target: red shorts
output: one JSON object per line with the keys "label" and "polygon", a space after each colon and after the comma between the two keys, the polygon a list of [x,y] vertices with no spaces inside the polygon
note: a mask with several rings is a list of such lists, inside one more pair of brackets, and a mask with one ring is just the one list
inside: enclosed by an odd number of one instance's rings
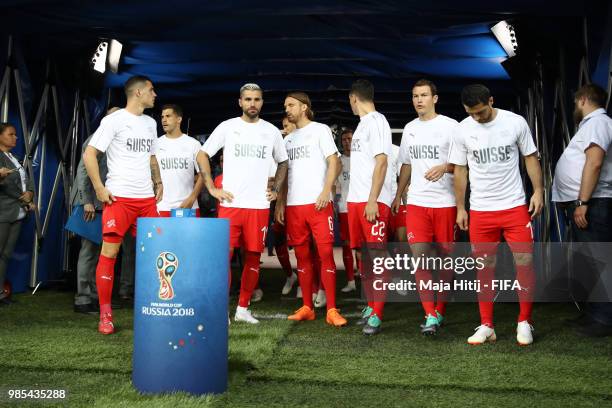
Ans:
{"label": "red shorts", "polygon": [[401,205],[397,214],[390,214],[389,229],[389,234],[393,237],[395,232],[399,228],[406,227],[406,219],[407,205]]}
{"label": "red shorts", "polygon": [[[162,217],[171,217],[171,211],[159,211],[159,216]],[[200,209],[198,208],[196,208],[196,217],[200,218]]]}
{"label": "red shorts", "polygon": [[269,209],[250,209],[242,208],[220,207],[218,215],[218,218],[227,218],[230,222],[230,244],[231,248],[235,248],[244,246],[247,251],[260,253],[264,250],[267,231],[268,227]]}
{"label": "red shorts", "polygon": [[155,197],[143,198],[129,198],[115,197],[116,201],[111,204],[105,204],[102,214],[102,227],[103,241],[111,243],[121,243],[127,231],[131,230],[132,235],[136,236],[136,226],[137,218],[144,217],[159,217]]}
{"label": "red shorts", "polygon": [[[518,253],[533,253],[533,231],[531,223],[531,219],[526,205],[522,205],[517,207],[505,210],[493,211],[482,211],[470,210],[469,229],[470,240],[472,244],[473,251],[478,254],[494,252],[500,241],[502,233],[512,252]],[[477,245],[482,243],[490,245]]]}
{"label": "red shorts", "polygon": [[339,230],[340,239],[345,242],[350,240],[349,237],[350,237],[349,230],[348,213],[339,213],[339,220],[338,218],[340,231]]}
{"label": "red shorts", "polygon": [[292,246],[299,245],[309,242],[311,235],[317,244],[326,244],[334,242],[333,215],[333,206],[329,205],[320,211],[316,210],[314,204],[287,206],[285,210],[285,220],[286,226],[287,244]]}
{"label": "red shorts", "polygon": [[[408,209],[406,218],[407,232],[407,239],[409,244],[420,243],[429,243],[434,242],[444,244],[449,244],[455,242],[456,238],[457,227],[456,223],[457,211],[456,207],[431,208],[413,205],[407,205]],[[441,247],[450,249],[450,245]]]}
{"label": "red shorts", "polygon": [[360,248],[365,243],[387,243],[387,226],[390,214],[390,207],[382,203],[377,203],[380,216],[374,223],[368,222],[365,217],[364,212],[367,203],[363,202],[359,203],[351,203],[347,203],[348,209],[348,215],[350,242],[351,248]]}

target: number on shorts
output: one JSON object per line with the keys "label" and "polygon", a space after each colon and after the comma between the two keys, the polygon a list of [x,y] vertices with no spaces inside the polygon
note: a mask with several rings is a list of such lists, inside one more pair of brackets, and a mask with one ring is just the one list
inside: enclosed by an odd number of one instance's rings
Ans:
{"label": "number on shorts", "polygon": [[385,237],[385,224],[387,224],[383,221],[376,221],[376,222],[371,228],[371,235],[373,236],[377,236],[383,238]]}
{"label": "number on shorts", "polygon": [[332,216],[329,216],[328,218],[328,222],[330,235],[333,235],[333,220]]}
{"label": "number on shorts", "polygon": [[265,247],[265,245],[266,237],[268,228],[269,227],[265,226],[260,230],[263,232],[263,238],[262,240]]}

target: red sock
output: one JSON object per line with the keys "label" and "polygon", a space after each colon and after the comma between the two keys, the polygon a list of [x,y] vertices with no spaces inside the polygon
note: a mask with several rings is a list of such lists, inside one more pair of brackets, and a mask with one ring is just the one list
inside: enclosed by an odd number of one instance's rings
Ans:
{"label": "red sock", "polygon": [[533,267],[533,263],[529,265],[516,265],[516,279],[521,287],[521,290],[518,291],[519,306],[520,310],[518,320],[518,322],[525,321],[531,322],[532,309],[533,303],[533,297],[535,290],[535,275]]}
{"label": "red sock", "polygon": [[323,244],[318,246],[318,251],[321,261],[321,282],[326,294],[327,310],[336,308],[336,298],[335,294],[336,290],[336,268],[333,253],[333,243]]}
{"label": "red sock", "polygon": [[295,255],[297,260],[298,278],[300,286],[302,290],[302,299],[304,305],[314,309],[312,297],[313,289],[313,269],[310,248],[310,244],[303,244],[294,246]]}
{"label": "red sock", "polygon": [[111,300],[113,287],[114,273],[114,269],[116,258],[110,258],[101,254],[96,268],[96,283],[99,300],[100,310],[100,314],[111,313]]}
{"label": "red sock", "polygon": [[417,287],[421,300],[422,306],[424,310],[426,316],[429,315],[435,316],[435,309],[434,294],[432,290],[422,288],[422,282],[424,284],[432,281],[432,275],[431,271],[422,269],[417,269],[415,273],[415,280]]}
{"label": "red sock", "polygon": [[311,249],[311,256],[313,268],[313,292],[315,293],[319,291],[320,289],[324,289],[323,285],[321,281],[321,261],[316,245],[312,244]]}
{"label": "red sock", "polygon": [[[495,267],[486,267],[477,272],[477,278],[480,282],[480,292],[478,295],[479,308],[481,320],[481,325],[486,325],[493,328],[493,315],[494,305],[493,301],[494,297],[494,292],[492,288],[492,282],[495,272]],[[487,287],[484,287],[486,283]]]}
{"label": "red sock", "polygon": [[[444,291],[438,294],[435,309],[440,315],[444,316],[445,314],[446,307],[448,296],[453,292],[446,291]],[[444,282],[452,285],[454,272],[451,268],[448,270],[443,270],[439,271],[439,279]]]}
{"label": "red sock", "polygon": [[347,280],[352,282],[354,279],[354,271],[353,254],[351,249],[347,242],[342,246],[343,252],[343,260],[346,272]]}
{"label": "red sock", "polygon": [[291,277],[293,273],[292,267],[291,266],[288,248],[286,244],[282,244],[275,247],[275,251],[280,264],[282,268],[285,272],[287,277]]}
{"label": "red sock", "polygon": [[245,251],[244,256],[244,267],[242,273],[240,292],[239,301],[238,305],[242,307],[249,307],[251,296],[258,283],[259,275],[259,270],[261,253],[249,251]]}

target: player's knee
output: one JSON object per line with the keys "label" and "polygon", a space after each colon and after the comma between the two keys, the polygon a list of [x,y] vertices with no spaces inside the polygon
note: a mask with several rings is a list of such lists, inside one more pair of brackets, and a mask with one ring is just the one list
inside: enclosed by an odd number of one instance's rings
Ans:
{"label": "player's knee", "polygon": [[514,260],[516,265],[530,265],[533,261],[533,254],[531,253],[513,253]]}
{"label": "player's knee", "polygon": [[121,244],[121,243],[103,241],[103,242],[101,250],[101,255],[108,258],[116,258],[118,255]]}

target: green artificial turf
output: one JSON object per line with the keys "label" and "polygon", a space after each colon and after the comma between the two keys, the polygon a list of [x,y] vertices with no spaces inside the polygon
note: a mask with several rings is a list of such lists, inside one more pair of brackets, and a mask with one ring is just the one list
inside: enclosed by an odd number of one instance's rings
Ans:
{"label": "green artificial turf", "polygon": [[[355,325],[339,329],[326,326],[323,311],[314,322],[294,323],[281,319],[264,319],[259,326],[232,323],[230,330],[229,389],[225,395],[196,397],[181,393],[158,396],[142,396],[131,386],[132,310],[124,309],[114,311],[118,333],[104,337],[96,332],[97,318],[72,312],[72,295],[66,292],[42,291],[34,295],[16,295],[18,303],[0,309],[0,390],[0,406],[49,406],[44,402],[10,402],[6,397],[7,389],[66,389],[68,398],[54,405],[81,407],[193,407],[197,406],[324,407],[486,406],[491,407],[540,406],[547,407],[612,406],[612,339],[591,339],[578,336],[564,325],[563,320],[574,316],[573,305],[537,304],[534,311],[536,342],[530,347],[517,347],[515,337],[517,304],[496,305],[497,343],[477,347],[466,345],[466,339],[478,324],[477,306],[472,304],[449,304],[447,323],[433,339],[419,334],[422,312],[418,304],[388,304],[382,334],[367,339]],[[264,271],[262,275],[263,301],[251,307],[256,314],[271,315],[290,312],[299,307],[299,301],[279,296],[284,279],[279,271]],[[340,295],[339,305],[343,313],[357,314],[361,305],[354,298]]]}

